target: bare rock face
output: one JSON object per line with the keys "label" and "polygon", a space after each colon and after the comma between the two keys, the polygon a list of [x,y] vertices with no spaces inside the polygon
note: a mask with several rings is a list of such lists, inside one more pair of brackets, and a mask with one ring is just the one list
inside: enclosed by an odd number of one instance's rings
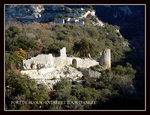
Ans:
{"label": "bare rock face", "polygon": [[101,76],[101,73],[96,71],[94,71],[90,69],[84,69],[82,72],[84,76],[89,75],[91,76],[89,77],[98,78]]}
{"label": "bare rock face", "polygon": [[29,23],[34,21],[35,22],[48,22],[52,21],[56,18],[58,18],[60,14],[64,16],[66,12],[68,9],[69,8],[62,6],[64,5],[6,5],[5,8],[5,19],[6,23],[10,21],[12,19],[17,19],[15,20],[20,21],[25,23]]}
{"label": "bare rock face", "polygon": [[100,65],[104,67],[104,69],[108,69],[111,68],[111,50],[109,49],[105,49],[103,52],[101,57],[100,58]]}
{"label": "bare rock face", "polygon": [[[104,27],[104,23],[97,18],[94,20],[91,19],[91,17],[96,17],[95,12],[95,10],[86,10],[82,8],[76,9],[76,12],[72,11],[74,10],[66,6],[62,5],[6,5],[5,8],[5,22],[8,23],[14,20],[16,20],[25,23],[40,22],[44,23],[51,22],[51,21],[59,24],[63,24],[74,23],[81,26],[85,25],[85,21],[82,20],[85,18],[86,18],[90,19],[93,23],[94,26],[99,26]],[[67,18],[66,16],[67,14]]]}
{"label": "bare rock face", "polygon": [[82,78],[83,74],[81,72],[74,68],[69,66],[65,66],[62,68],[54,68],[56,67],[48,68],[44,68],[37,70],[38,69],[34,70],[36,69],[32,70],[23,70],[22,69],[21,74],[25,75],[25,74],[29,76],[32,80],[33,79],[37,81],[37,83],[41,84],[42,83],[46,85],[49,89],[53,89],[53,85],[60,81],[61,81],[62,78],[68,78],[72,81],[76,81]]}
{"label": "bare rock face", "polygon": [[41,15],[44,10],[44,6],[42,5],[6,5],[5,8],[5,17],[6,23],[10,20],[12,19],[10,18],[14,18],[23,22],[27,22],[38,21],[41,17]]}

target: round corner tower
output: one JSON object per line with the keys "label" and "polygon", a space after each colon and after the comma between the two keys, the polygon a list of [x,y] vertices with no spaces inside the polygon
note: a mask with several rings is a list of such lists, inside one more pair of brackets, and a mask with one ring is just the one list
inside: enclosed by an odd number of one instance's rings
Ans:
{"label": "round corner tower", "polygon": [[106,69],[112,68],[111,67],[111,50],[107,48],[103,51],[101,58],[100,56],[100,62],[99,62],[101,66],[102,66]]}

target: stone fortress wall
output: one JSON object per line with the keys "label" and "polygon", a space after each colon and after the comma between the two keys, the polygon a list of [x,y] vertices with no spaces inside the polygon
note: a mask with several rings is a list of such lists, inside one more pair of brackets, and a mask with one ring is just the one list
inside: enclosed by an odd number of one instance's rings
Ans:
{"label": "stone fortress wall", "polygon": [[100,63],[96,61],[89,58],[85,59],[82,59],[78,57],[67,57],[66,53],[66,49],[65,47],[61,49],[60,52],[60,57],[53,57],[52,54],[41,54],[35,57],[31,57],[33,58],[27,60],[23,60],[23,68],[24,70],[29,69],[35,69],[46,68],[57,67],[61,68],[66,65],[70,65],[73,64],[73,60],[75,60],[76,61],[77,69],[78,67],[83,68],[88,68],[92,66],[98,65]]}
{"label": "stone fortress wall", "polygon": [[[61,81],[62,78],[68,78],[72,81],[80,84],[83,81],[81,80],[80,80],[83,76],[89,73],[89,75],[93,76],[96,78],[100,77],[101,73],[96,71],[85,69],[92,66],[99,65],[99,64],[105,69],[107,69],[111,67],[110,49],[105,49],[100,59],[100,62],[98,62],[89,58],[83,59],[82,59],[78,57],[67,57],[66,53],[66,49],[65,47],[60,50],[60,56],[58,57],[53,57],[52,54],[41,54],[37,56],[27,60],[23,60],[23,70],[21,70],[21,74],[25,75],[25,74],[29,76],[31,79],[35,79],[36,80],[38,84],[44,83],[48,88],[53,90],[53,85],[60,81]],[[77,67],[84,68],[84,70],[83,72],[79,71],[75,68],[68,65],[74,64],[75,62]]]}
{"label": "stone fortress wall", "polygon": [[83,68],[88,68],[92,66],[98,65],[99,64],[105,68],[106,69],[111,68],[111,53],[110,49],[106,49],[104,50],[100,59],[100,62],[98,62],[89,58],[83,59],[82,59],[78,57],[67,57],[66,53],[66,49],[64,46],[60,51],[60,57],[53,57],[53,55],[51,54],[41,54],[35,57],[31,57],[33,58],[27,60],[23,60],[23,69],[26,70],[34,69],[47,68],[55,67],[55,68],[59,67],[57,68],[61,68],[66,65],[68,65],[66,66],[73,64],[73,60],[75,60],[77,67],[78,69],[78,67]]}

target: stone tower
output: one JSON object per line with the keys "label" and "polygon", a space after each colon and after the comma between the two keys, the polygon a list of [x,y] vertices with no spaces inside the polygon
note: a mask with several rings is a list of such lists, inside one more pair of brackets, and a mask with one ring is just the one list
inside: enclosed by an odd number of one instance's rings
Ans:
{"label": "stone tower", "polygon": [[111,50],[109,49],[105,49],[103,52],[101,57],[100,58],[100,65],[104,67],[106,69],[112,68],[111,67]]}
{"label": "stone tower", "polygon": [[60,51],[60,56],[62,59],[67,57],[66,52],[66,47],[63,47]]}

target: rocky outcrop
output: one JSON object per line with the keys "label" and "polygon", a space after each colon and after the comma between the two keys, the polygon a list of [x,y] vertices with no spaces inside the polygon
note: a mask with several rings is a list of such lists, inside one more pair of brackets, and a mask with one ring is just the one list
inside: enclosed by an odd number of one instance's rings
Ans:
{"label": "rocky outcrop", "polygon": [[[68,8],[62,5],[44,5],[45,10],[44,11],[42,14],[40,21],[40,22],[44,22],[44,23],[48,22],[53,21],[61,15],[64,17],[66,13],[66,11],[67,13],[70,8]],[[62,19],[58,19],[58,23],[60,21],[62,24]]]}
{"label": "rocky outcrop", "polygon": [[[76,9],[72,9],[66,6],[60,5],[6,5],[5,8],[5,22],[7,23],[11,20],[15,19],[18,21],[24,22],[25,23],[29,23],[34,21],[35,22],[40,22],[45,23],[53,21],[53,22],[61,24],[65,24],[74,23],[78,25],[83,26],[85,23],[84,19],[87,18],[96,17],[95,12],[95,10],[91,9],[87,10],[83,8]],[[95,21],[92,21],[94,25],[103,27],[104,25],[97,17]]]}
{"label": "rocky outcrop", "polygon": [[99,26],[104,27],[104,23],[97,18],[96,17],[94,22],[93,20],[93,25],[95,26]]}
{"label": "rocky outcrop", "polygon": [[19,20],[17,21],[26,22],[40,21],[41,15],[42,17],[42,13],[44,10],[44,6],[42,5],[6,5],[5,8],[5,19],[6,23],[12,19],[13,18]]}
{"label": "rocky outcrop", "polygon": [[90,69],[83,69],[82,73],[83,73],[84,76],[90,75],[88,76],[95,78],[100,78],[101,74],[100,72],[94,71]]}
{"label": "rocky outcrop", "polygon": [[72,81],[77,81],[81,79],[83,75],[81,72],[74,68],[69,66],[63,66],[63,68],[54,68],[56,67],[48,68],[42,68],[38,70],[39,69],[31,70],[23,70],[22,69],[21,74],[25,75],[25,74],[29,76],[32,80],[33,79],[37,81],[37,83],[41,84],[42,83],[46,85],[49,89],[53,89],[53,85],[60,81],[62,81],[60,80],[64,78],[68,78]]}

